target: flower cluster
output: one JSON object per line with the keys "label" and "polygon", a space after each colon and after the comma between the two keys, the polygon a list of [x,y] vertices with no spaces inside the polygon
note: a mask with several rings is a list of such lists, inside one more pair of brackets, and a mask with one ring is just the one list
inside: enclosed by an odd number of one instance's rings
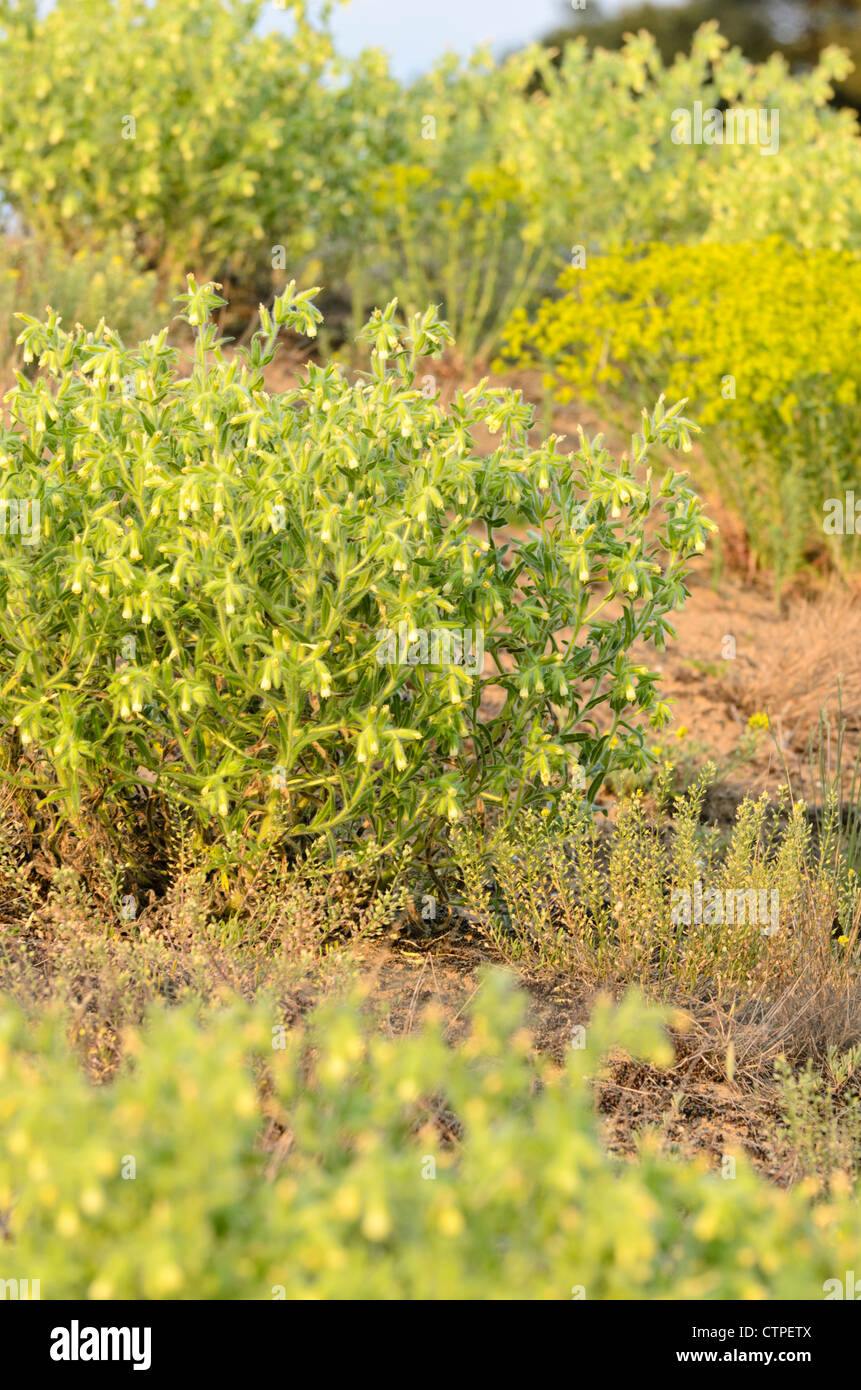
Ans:
{"label": "flower cluster", "polygon": [[[670,611],[684,602],[686,570],[712,527],[681,473],[654,479],[647,462],[654,445],[690,448],[690,422],[661,402],[618,466],[596,440],[568,453],[555,435],[536,448],[527,439],[533,412],[516,391],[479,384],[459,393],[448,411],[418,386],[424,362],[452,338],[434,310],[401,323],[394,301],[364,326],[372,370],[350,382],[336,365],[312,366],[295,390],[270,397],[262,381],[282,326],[313,335],[321,317],[310,296],[289,285],[247,350],[226,359],[211,316],[225,301],[190,277],[183,315],[197,337],[189,376],[163,331],[132,350],[102,324],[95,334],[25,317],[22,350],[42,371],[10,392],[11,428],[0,433],[0,484],[8,496],[37,499],[42,528],[36,546],[4,534],[0,605],[2,712],[12,729],[11,776],[77,811],[85,794],[107,807],[143,783],[202,815],[254,825],[264,839],[285,829],[308,835],[373,824],[382,843],[461,816],[481,800],[511,813],[525,800],[562,794],[576,763],[597,787],[609,767],[642,758],[642,715],[658,727],[668,718],[653,672],[627,655],[638,637],[664,644]],[[422,632],[480,632],[484,664],[379,661],[380,634],[403,628],[409,644]],[[473,436],[481,428],[495,440],[490,452],[480,453]],[[520,542],[505,528],[516,520],[534,529]],[[599,706],[610,710],[610,728],[592,722]]]}
{"label": "flower cluster", "polygon": [[810,252],[774,236],[758,242],[649,245],[590,260],[585,268],[567,270],[558,281],[562,296],[545,299],[533,315],[519,309],[508,323],[504,352],[509,361],[544,366],[546,387],[564,402],[573,395],[632,398],[659,390],[691,400],[699,419],[715,427],[704,432],[704,448],[725,502],[742,514],[755,557],[791,573],[811,545],[822,544],[823,487],[837,493],[852,482],[855,445],[861,425],[861,370],[854,347],[861,331],[861,260],[853,252],[822,249]]}

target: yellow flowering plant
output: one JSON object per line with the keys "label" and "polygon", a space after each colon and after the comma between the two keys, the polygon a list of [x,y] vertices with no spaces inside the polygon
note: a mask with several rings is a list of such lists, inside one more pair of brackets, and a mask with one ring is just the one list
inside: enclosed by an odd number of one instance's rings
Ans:
{"label": "yellow flowering plant", "polygon": [[37,316],[49,305],[67,322],[96,323],[103,312],[110,309],[116,329],[125,336],[138,336],[150,330],[159,311],[156,276],[152,272],[134,271],[134,250],[124,239],[99,251],[86,247],[73,254],[55,245],[37,245],[31,238],[7,239],[0,252],[0,370],[11,373],[14,368],[25,366],[17,340],[21,328],[14,315],[22,310]]}
{"label": "yellow flowering plant", "polygon": [[326,21],[311,15],[305,0],[283,0],[293,32],[260,32],[263,0],[187,0],[178,6],[166,0],[59,0],[41,12],[29,4],[4,8],[0,28],[0,187],[4,201],[39,240],[73,251],[124,235],[132,239],[136,254],[173,289],[189,266],[201,273],[265,278],[277,260],[295,267],[339,232],[340,212],[369,157],[376,162],[387,157],[377,146],[377,117],[356,121],[357,102],[369,107],[370,91],[385,111],[385,77],[373,56],[347,65],[336,56]]}
{"label": "yellow flowering plant", "polygon": [[0,1012],[3,1144],[0,1150],[0,1213],[3,1217],[2,1277],[23,1280],[39,1275],[41,1299],[629,1299],[821,1299],[833,1274],[852,1267],[860,1233],[858,1205],[843,1190],[814,1205],[804,1190],[782,1191],[756,1176],[741,1152],[731,1183],[699,1162],[680,1162],[646,1140],[635,1163],[606,1154],[591,1089],[612,1049],[664,1067],[674,1055],[664,1027],[671,1013],[647,1007],[633,991],[616,1006],[601,998],[561,1066],[535,1052],[525,1023],[525,1002],[501,972],[485,976],[469,1011],[470,1031],[459,1048],[448,1047],[440,1024],[429,1021],[394,1039],[372,1029],[358,997],[322,1004],[295,1030],[280,1027],[281,1010],[266,1001],[217,1010],[201,1025],[191,1004],[159,1009],[127,1040],[132,1064],[98,1087],[84,1077],[64,1038],[64,1019],[54,1011],[33,1019],[7,1004]]}
{"label": "yellow flowering plant", "polygon": [[[9,427],[0,432],[0,488],[39,524],[0,532],[0,711],[8,723],[5,776],[76,816],[86,798],[105,814],[140,794],[175,798],[210,828],[252,826],[256,836],[350,834],[372,825],[382,845],[455,821],[479,800],[512,816],[521,802],[560,796],[574,770],[594,792],[608,768],[642,757],[641,716],[659,726],[667,717],[652,671],[627,655],[639,637],[661,646],[673,632],[667,614],[685,601],[687,569],[712,527],[681,472],[653,478],[648,458],[654,446],[690,448],[691,422],[660,402],[619,464],[594,440],[567,454],[556,436],[531,446],[532,410],[517,391],[479,384],[459,393],[447,412],[423,385],[427,358],[452,340],[433,308],[403,323],[393,302],[373,315],[361,334],[370,349],[370,371],[349,381],[337,366],[308,366],[296,389],[270,396],[262,380],[282,327],[314,335],[321,318],[309,292],[280,295],[249,347],[227,360],[212,317],[224,300],[190,277],[182,315],[196,336],[189,372],[164,331],[132,349],[102,323],[93,333],[24,317],[22,354],[41,368],[8,393]],[[495,442],[481,454],[472,435],[481,427]],[[609,705],[612,728],[599,731],[594,716]],[[530,528],[522,540],[505,530],[515,519]]]}
{"label": "yellow flowering plant", "polygon": [[[778,582],[798,568],[806,554],[824,549],[823,506],[852,483],[861,423],[861,370],[854,347],[861,331],[861,259],[849,251],[806,251],[776,236],[760,242],[684,245],[652,244],[592,260],[584,269],[566,271],[558,282],[562,297],[547,298],[532,315],[521,309],[513,315],[506,332],[505,357],[519,363],[542,363],[547,389],[564,402],[575,393],[610,405],[613,397],[628,400],[640,392],[662,390],[689,398],[704,426],[703,449],[724,501],[742,516],[755,559],[776,569]],[[837,564],[846,565],[857,553],[836,543],[831,550]]]}

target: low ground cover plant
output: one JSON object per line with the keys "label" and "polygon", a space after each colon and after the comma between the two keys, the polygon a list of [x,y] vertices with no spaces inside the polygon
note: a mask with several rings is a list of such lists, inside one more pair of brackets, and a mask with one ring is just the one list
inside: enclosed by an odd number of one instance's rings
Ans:
{"label": "low ground cover plant", "polygon": [[827,1184],[835,1173],[846,1174],[856,1184],[861,1167],[861,1098],[859,1094],[861,1063],[861,1044],[841,1051],[832,1046],[828,1050],[824,1074],[817,1072],[810,1060],[795,1073],[784,1057],[776,1062],[776,1074],[780,1089],[780,1107],[783,1124],[778,1136],[796,1163],[796,1171]]}
{"label": "low ground cover plant", "polygon": [[856,442],[861,424],[861,375],[853,349],[861,324],[861,260],[851,251],[806,251],[776,236],[757,242],[650,245],[591,260],[586,267],[566,270],[559,282],[560,296],[545,300],[533,316],[519,310],[508,325],[506,356],[521,365],[541,364],[547,388],[563,402],[575,393],[608,406],[613,396],[629,400],[644,391],[687,396],[706,429],[701,443],[722,498],[743,520],[755,561],[775,568],[778,582],[796,571],[806,556],[826,550],[841,570],[859,558],[853,534],[826,534],[826,499],[843,497],[852,484]]}
{"label": "low ground cover plant", "polygon": [[[184,809],[216,833],[229,829],[266,844],[275,836],[373,832],[382,846],[435,832],[480,805],[512,816],[523,803],[557,800],[574,778],[588,800],[609,770],[643,760],[643,719],[659,728],[669,717],[653,672],[627,654],[640,637],[660,647],[673,632],[668,615],[686,599],[685,575],[712,527],[682,473],[651,474],[653,446],[690,448],[690,421],[660,401],[617,464],[595,439],[565,454],[556,435],[534,448],[528,440],[533,411],[517,392],[480,383],[442,410],[424,359],[451,340],[433,308],[403,324],[394,301],[365,325],[371,370],[349,381],[336,365],[310,366],[296,389],[270,396],[262,381],[282,327],[314,335],[321,317],[310,291],[279,296],[251,345],[228,360],[211,317],[224,300],[190,277],[182,314],[196,335],[189,376],[165,331],[132,349],[102,323],[94,332],[25,317],[22,355],[41,370],[8,393],[9,423],[0,435],[0,485],[15,523],[0,538],[0,705],[8,726],[5,775],[61,815],[113,814],[141,794]],[[530,528],[524,541],[496,534],[516,517]],[[482,455],[472,435],[482,425],[494,446]],[[503,692],[501,707],[482,704],[488,688]]]}
{"label": "low ground cover plant", "polygon": [[599,1001],[562,1067],[535,1055],[524,1021],[524,1002],[502,976],[489,975],[470,1008],[469,1034],[458,1048],[450,1048],[438,1023],[428,1020],[410,1036],[385,1037],[362,1015],[359,997],[329,1001],[293,1030],[265,1000],[218,1011],[202,1027],[189,1006],[157,1011],[126,1043],[130,1062],[111,1084],[96,1087],[86,1080],[66,1048],[63,1019],[55,1013],[35,1022],[7,1004],[0,1014],[1,1111],[6,1139],[0,1158],[0,1206],[6,1230],[0,1274],[7,1279],[40,1277],[42,1298],[630,1298],[822,1298],[826,1282],[852,1266],[859,1233],[859,1210],[840,1185],[815,1208],[804,1191],[782,1192],[762,1183],[740,1155],[733,1180],[663,1156],[647,1140],[637,1165],[607,1157],[600,1141],[589,1083],[614,1047],[663,1066],[673,1058],[661,1015],[631,994],[617,1006]]}
{"label": "low ground cover plant", "polygon": [[[557,819],[526,811],[512,833],[505,827],[486,840],[466,823],[454,836],[465,909],[512,961],[559,965],[594,983],[619,985],[632,980],[665,997],[681,991],[725,1001],[768,997],[773,1005],[783,991],[795,996],[802,981],[810,999],[795,998],[794,1016],[800,1027],[796,1053],[825,1057],[826,1042],[843,1048],[855,1044],[861,1024],[858,987],[860,903],[856,871],[848,861],[840,800],[831,797],[816,835],[804,802],[780,798],[744,799],[726,833],[704,821],[703,802],[713,768],[706,768],[686,793],[667,803],[668,767],[647,800],[640,791],[620,801],[611,833],[568,796]],[[809,1005],[814,1018],[804,1023]]]}

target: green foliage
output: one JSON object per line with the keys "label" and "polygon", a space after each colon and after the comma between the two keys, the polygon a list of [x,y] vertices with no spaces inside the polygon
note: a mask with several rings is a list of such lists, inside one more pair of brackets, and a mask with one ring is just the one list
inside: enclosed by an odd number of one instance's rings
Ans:
{"label": "green foliage", "polygon": [[[812,72],[793,78],[778,54],[758,66],[741,57],[712,22],[698,29],[687,52],[664,62],[650,33],[630,34],[619,52],[591,51],[584,41],[569,43],[556,62],[537,45],[496,65],[480,54],[463,66],[447,59],[419,81],[391,109],[390,167],[370,170],[355,273],[367,283],[368,260],[411,310],[439,298],[467,357],[481,356],[498,343],[506,312],[531,303],[535,290],[570,259],[573,243],[591,256],[634,241],[734,240],[776,232],[805,247],[852,245],[861,221],[861,147],[853,114],[828,108],[832,79],[846,70],[841,54],[829,49]],[[766,158],[753,146],[676,145],[670,137],[673,111],[690,108],[695,99],[706,108],[724,103],[780,110],[780,148]]]}
{"label": "green foliage", "polygon": [[[260,0],[197,0],[179,7],[162,0],[59,0],[38,17],[32,5],[5,10],[0,25],[0,193],[26,229],[75,251],[122,234],[167,283],[187,268],[268,288],[276,265],[296,273],[312,258],[315,276],[352,301],[356,328],[370,305],[398,295],[408,313],[439,301],[468,360],[490,352],[511,309],[527,304],[570,258],[572,242],[595,253],[640,240],[738,239],[777,232],[805,247],[853,245],[861,228],[861,144],[853,114],[828,107],[834,83],[849,71],[844,53],[829,46],[811,71],[793,77],[779,55],[752,65],[709,23],[697,30],[687,51],[665,62],[649,33],[632,34],[618,52],[591,50],[584,40],[568,44],[557,62],[538,44],[497,64],[482,52],[462,64],[448,56],[409,88],[393,80],[383,55],[372,50],[348,62],[335,53],[326,15],[311,22],[303,0],[290,0],[292,33],[259,32]],[[673,111],[696,101],[780,110],[780,149],[765,159],[754,146],[676,145],[670,137]]]}
{"label": "green foliage", "polygon": [[[271,263],[273,246],[282,246],[291,266],[330,234],[341,203],[348,203],[351,172],[365,161],[377,122],[371,102],[363,101],[367,116],[360,116],[326,31],[308,21],[304,0],[288,0],[294,26],[292,34],[256,32],[261,0],[190,0],[180,6],[161,0],[59,0],[38,17],[18,11],[0,21],[0,188],[25,225],[47,240],[55,239],[74,250],[118,234],[129,235],[146,261],[174,278],[188,267],[248,273]],[[356,65],[358,94],[376,78],[381,96],[387,77],[372,54]]]}
{"label": "green foliage", "polygon": [[[102,325],[92,334],[26,318],[21,344],[43,373],[10,392],[11,427],[0,434],[0,477],[5,497],[39,502],[42,534],[2,536],[0,702],[17,735],[7,747],[13,778],[77,813],[86,793],[110,805],[145,784],[208,817],[268,838],[282,828],[310,834],[373,824],[380,841],[458,818],[480,798],[511,813],[521,802],[560,795],[573,772],[595,784],[614,766],[637,765],[642,747],[641,713],[659,727],[669,714],[656,695],[656,674],[626,654],[638,637],[665,644],[669,611],[684,602],[686,568],[711,527],[681,475],[669,470],[658,484],[644,467],[653,444],[689,448],[689,422],[661,402],[617,467],[597,439],[566,455],[555,436],[533,449],[527,441],[532,412],[517,392],[476,385],[443,413],[420,364],[451,338],[433,309],[403,325],[392,303],[362,330],[371,348],[371,371],[350,384],[336,366],[312,367],[294,391],[270,397],[262,383],[281,326],[313,334],[321,314],[289,285],[247,350],[227,361],[210,314],[224,301],[190,277],[184,317],[197,334],[190,377],[162,332],[132,350]],[[495,534],[516,516],[534,528],[522,542]],[[491,452],[480,456],[471,435],[481,425],[496,439]],[[490,685],[503,690],[503,706],[490,714],[481,697]],[[608,706],[612,727],[600,732],[594,714]]]}
{"label": "green foliage", "polygon": [[41,245],[31,240],[6,238],[0,250],[0,371],[22,366],[20,350],[16,342],[20,329],[14,314],[41,315],[50,305],[65,322],[93,325],[108,314],[118,333],[136,337],[151,329],[163,310],[157,304],[155,275],[135,270],[131,247],[121,243],[111,250],[95,251],[85,248],[71,255],[54,245]]}
{"label": "green foliage", "polygon": [[[9,1224],[0,1272],[4,1278],[41,1278],[41,1298],[363,1298],[380,1299],[820,1298],[825,1280],[851,1268],[859,1234],[858,1206],[842,1196],[814,1210],[804,1194],[768,1188],[740,1157],[734,1181],[663,1157],[647,1142],[637,1164],[609,1158],[601,1146],[588,1083],[613,1047],[664,1066],[673,1056],[658,1015],[630,994],[617,1006],[599,1001],[586,1028],[585,1047],[571,1049],[562,1068],[536,1057],[523,1023],[524,1003],[500,976],[487,976],[471,1011],[471,1033],[460,1048],[449,1049],[438,1024],[429,1020],[411,1035],[393,1038],[372,1031],[356,999],[323,1005],[278,1048],[279,1016],[264,1005],[220,1011],[201,1028],[187,1006],[154,1012],[146,1031],[129,1039],[132,1062],[111,1085],[87,1083],[66,1049],[59,1017],[28,1020],[8,1007],[0,1016],[3,1146],[0,1156],[0,1207]],[[264,1116],[269,1140],[261,1154],[258,1137]]]}
{"label": "green foliage", "polygon": [[757,243],[680,245],[655,244],[592,260],[584,269],[566,271],[558,283],[563,297],[545,300],[532,318],[520,309],[507,328],[507,356],[521,365],[539,361],[547,371],[546,384],[560,399],[620,392],[628,398],[661,390],[690,398],[705,425],[704,451],[724,501],[742,516],[755,559],[776,568],[778,581],[796,571],[805,555],[828,546],[837,567],[858,557],[850,537],[824,535],[826,499],[842,500],[845,488],[852,486],[861,418],[861,375],[854,350],[861,324],[861,260],[850,251],[803,250],[776,236]]}
{"label": "green foliage", "polygon": [[810,1062],[795,1074],[784,1057],[777,1060],[775,1071],[780,1090],[779,1102],[783,1119],[781,1142],[789,1150],[802,1173],[826,1183],[832,1180],[835,1173],[841,1173],[855,1181],[861,1168],[861,1100],[857,1091],[861,1077],[861,1044],[841,1053],[832,1047],[828,1049],[826,1078],[817,1073]]}

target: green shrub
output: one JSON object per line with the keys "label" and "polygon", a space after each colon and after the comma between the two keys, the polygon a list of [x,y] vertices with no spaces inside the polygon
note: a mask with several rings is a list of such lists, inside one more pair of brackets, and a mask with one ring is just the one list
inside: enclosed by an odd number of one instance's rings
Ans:
{"label": "green shrub", "polygon": [[108,317],[118,333],[138,338],[156,326],[164,311],[157,303],[156,277],[151,273],[135,270],[132,249],[122,242],[101,252],[85,248],[73,254],[52,245],[43,245],[31,239],[5,239],[0,250],[0,370],[11,370],[22,365],[17,339],[22,325],[14,320],[17,312],[41,316],[49,305],[67,324],[82,323],[92,327],[103,317]]}
{"label": "green shrub", "polygon": [[[644,465],[654,444],[689,447],[689,422],[661,402],[617,467],[596,441],[564,455],[555,436],[534,449],[527,442],[532,413],[518,392],[476,385],[444,413],[421,359],[451,339],[433,310],[403,326],[392,303],[362,330],[372,349],[372,372],[349,383],[336,366],[312,367],[294,391],[270,397],[262,380],[282,325],[314,334],[320,315],[309,297],[288,287],[250,346],[227,361],[210,316],[224,301],[191,279],[184,316],[197,334],[190,377],[163,333],[131,350],[103,326],[93,334],[27,319],[22,344],[44,373],[10,392],[11,428],[0,434],[0,486],[9,500],[39,502],[42,530],[0,536],[0,711],[12,724],[8,774],[75,814],[89,795],[107,811],[142,788],[266,840],[283,828],[307,835],[372,825],[381,841],[456,820],[479,801],[512,814],[519,803],[558,797],[574,776],[594,791],[610,767],[637,765],[643,754],[642,713],[658,727],[669,717],[652,672],[626,654],[638,637],[665,643],[668,611],[684,602],[686,567],[711,527],[681,475],[669,470],[658,484]],[[496,534],[517,516],[534,528],[523,541]],[[481,456],[471,435],[482,425],[496,438],[491,453]],[[489,686],[503,693],[501,706],[481,705]],[[594,720],[601,707],[611,714],[602,730]]]}
{"label": "green shrub", "polygon": [[362,188],[364,203],[359,242],[348,274],[356,297],[385,283],[411,313],[438,299],[455,335],[459,354],[466,362],[485,359],[513,307],[529,300],[540,279],[558,267],[568,224],[565,204],[547,195],[547,162],[523,161],[524,146],[534,143],[532,132],[516,129],[516,116],[528,109],[528,90],[535,77],[536,51],[532,49],[497,66],[490,54],[477,53],[463,65],[451,54],[413,85],[390,110],[390,159],[367,170]]}
{"label": "green shrub", "polygon": [[[323,242],[341,205],[348,202],[352,174],[367,160],[379,119],[370,103],[367,116],[358,118],[346,70],[336,61],[327,29],[309,21],[304,0],[286,0],[294,32],[257,32],[263,0],[190,0],[181,6],[159,0],[60,0],[39,16],[29,2],[0,15],[0,191],[24,225],[40,237],[74,250],[120,235],[132,236],[137,252],[166,277],[179,279],[188,266],[213,273],[251,274],[274,264],[273,247],[292,265]],[[372,54],[356,66],[362,93],[374,75],[380,108],[388,78]]]}
{"label": "green shrub", "polygon": [[[279,1013],[264,1006],[217,1012],[201,1027],[187,1006],[155,1012],[146,1031],[130,1040],[132,1063],[111,1083],[97,1088],[84,1079],[66,1048],[57,1016],[34,1022],[7,1008],[0,1016],[0,1107],[5,1142],[0,1153],[0,1209],[8,1223],[0,1277],[40,1279],[42,1298],[356,1298],[386,1299],[821,1298],[825,1280],[852,1268],[861,1224],[857,1205],[842,1195],[814,1210],[804,1193],[775,1190],[756,1178],[740,1154],[734,1180],[662,1156],[647,1141],[637,1162],[611,1159],[602,1148],[588,1082],[612,1047],[664,1065],[673,1057],[658,1015],[630,995],[617,1007],[599,1001],[585,1029],[585,1047],[572,1047],[562,1068],[536,1056],[522,1022],[525,1003],[500,976],[490,975],[472,1007],[470,1036],[456,1049],[449,1048],[438,1023],[426,1022],[411,1035],[394,1038],[373,1031],[354,1000],[321,1005],[301,1029],[281,1034]],[[266,1067],[255,1091],[248,1059]],[[265,1153],[257,1136],[266,1117]]]}

